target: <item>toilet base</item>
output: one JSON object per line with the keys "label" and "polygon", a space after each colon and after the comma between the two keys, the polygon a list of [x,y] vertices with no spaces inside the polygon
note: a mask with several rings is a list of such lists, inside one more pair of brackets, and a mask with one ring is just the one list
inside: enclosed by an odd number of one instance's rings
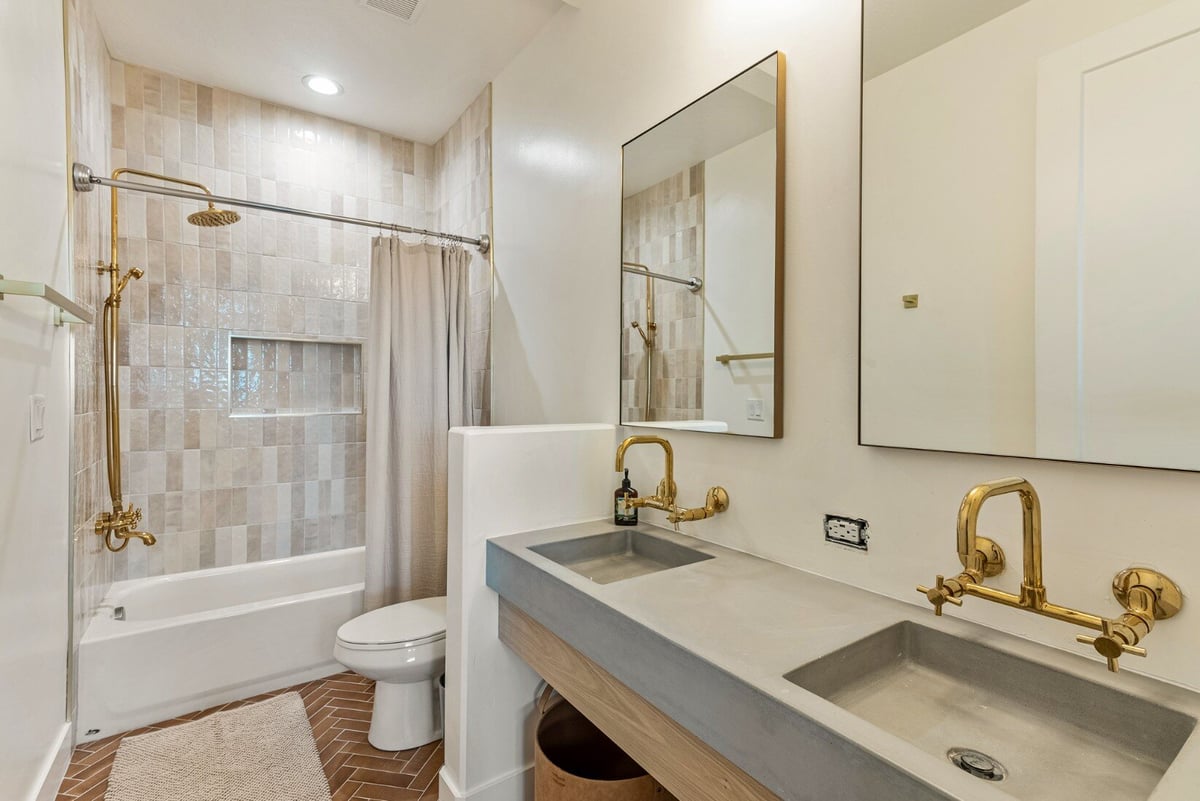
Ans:
{"label": "toilet base", "polygon": [[437,677],[425,681],[406,683],[390,683],[376,680],[374,705],[367,740],[374,748],[384,751],[399,751],[411,749],[441,739],[443,735]]}

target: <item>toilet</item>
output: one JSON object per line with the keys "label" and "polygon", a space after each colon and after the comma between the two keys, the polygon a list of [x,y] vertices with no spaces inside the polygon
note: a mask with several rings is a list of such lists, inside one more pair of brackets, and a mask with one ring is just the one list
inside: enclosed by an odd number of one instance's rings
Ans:
{"label": "toilet", "polygon": [[378,750],[397,751],[410,749],[442,738],[442,726],[438,681],[445,664],[446,597],[442,596],[400,603],[377,609],[354,618],[337,629],[334,658],[350,670],[376,682],[374,704],[367,741]]}

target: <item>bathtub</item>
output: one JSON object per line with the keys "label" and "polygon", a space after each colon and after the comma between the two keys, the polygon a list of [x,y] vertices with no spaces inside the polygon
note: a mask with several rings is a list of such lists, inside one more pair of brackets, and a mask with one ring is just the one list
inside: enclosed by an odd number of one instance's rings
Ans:
{"label": "bathtub", "polygon": [[337,627],[363,611],[364,547],[114,583],[83,635],[79,649],[77,739],[83,743],[198,710],[335,673],[343,668],[332,657]]}

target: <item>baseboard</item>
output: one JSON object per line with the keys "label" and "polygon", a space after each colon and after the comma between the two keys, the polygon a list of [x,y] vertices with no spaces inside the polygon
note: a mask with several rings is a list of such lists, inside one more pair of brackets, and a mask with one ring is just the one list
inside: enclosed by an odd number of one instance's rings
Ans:
{"label": "baseboard", "polygon": [[69,764],[72,751],[72,724],[68,722],[63,724],[56,747],[47,755],[36,793],[31,796],[31,801],[54,801],[64,778]]}
{"label": "baseboard", "polygon": [[530,765],[494,779],[467,792],[458,789],[453,780],[449,777],[445,765],[439,772],[439,801],[533,801],[533,767]]}

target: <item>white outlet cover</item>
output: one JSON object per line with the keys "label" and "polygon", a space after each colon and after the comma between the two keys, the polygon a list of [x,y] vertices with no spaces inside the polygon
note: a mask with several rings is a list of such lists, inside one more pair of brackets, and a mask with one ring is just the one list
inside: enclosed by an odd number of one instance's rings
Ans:
{"label": "white outlet cover", "polygon": [[35,442],[44,438],[45,434],[45,423],[46,399],[44,395],[31,395],[29,398],[29,434],[30,442]]}
{"label": "white outlet cover", "polygon": [[764,421],[764,401],[760,398],[746,398],[746,419],[749,421]]}

